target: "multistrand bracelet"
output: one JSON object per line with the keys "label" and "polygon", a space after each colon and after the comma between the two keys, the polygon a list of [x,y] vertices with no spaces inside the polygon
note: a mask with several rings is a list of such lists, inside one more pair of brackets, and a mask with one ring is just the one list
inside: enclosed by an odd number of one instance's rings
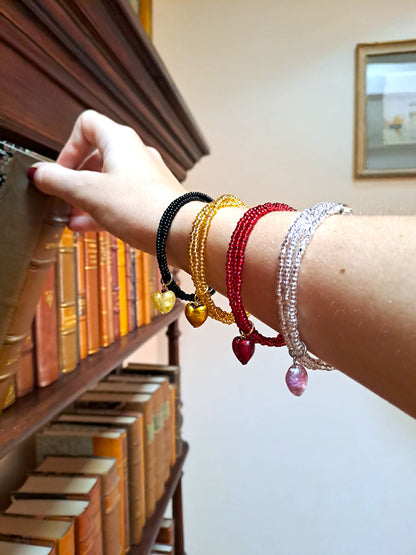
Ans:
{"label": "multistrand bracelet", "polygon": [[286,382],[290,391],[297,396],[301,396],[306,387],[308,379],[306,368],[312,369],[333,370],[332,366],[309,353],[299,334],[297,315],[297,289],[300,265],[307,246],[311,240],[316,230],[328,216],[340,214],[351,215],[351,209],[345,205],[340,203],[322,202],[300,213],[291,226],[282,245],[279,260],[279,266],[277,282],[277,303],[281,326],[281,331],[293,362],[286,375]]}
{"label": "multistrand bracelet", "polygon": [[[152,301],[156,309],[163,314],[167,314],[173,307],[177,297],[180,299],[193,302],[195,299],[195,295],[186,293],[181,289],[174,279],[168,267],[166,252],[166,243],[168,234],[173,220],[180,209],[186,204],[192,201],[210,202],[214,200],[209,196],[203,193],[197,192],[188,192],[171,202],[164,212],[160,220],[157,232],[156,243],[156,255],[157,261],[161,275],[162,291],[156,291],[152,293]],[[213,289],[209,288],[210,295],[214,293]]]}
{"label": "multistrand bracelet", "polygon": [[214,319],[222,322],[228,324],[234,323],[234,318],[232,313],[226,311],[215,305],[209,293],[209,288],[206,281],[205,268],[205,250],[208,233],[213,219],[215,215],[221,208],[230,207],[236,207],[247,208],[246,204],[236,197],[231,195],[223,195],[214,201],[203,207],[197,215],[193,223],[190,240],[189,251],[189,256],[190,272],[195,288],[195,301],[188,304],[185,308],[185,314],[192,325],[194,325],[194,318],[199,325],[209,316]]}
{"label": "multistrand bracelet", "polygon": [[275,337],[266,337],[257,331],[252,322],[249,320],[243,305],[241,293],[242,285],[242,271],[245,258],[245,250],[250,235],[257,221],[268,213],[279,211],[294,211],[288,204],[275,203],[267,203],[249,209],[239,220],[231,238],[227,252],[226,271],[226,277],[227,293],[234,318],[241,335],[234,338],[232,344],[233,352],[242,364],[246,364],[250,360],[254,353],[256,343],[268,346],[280,347],[285,344],[283,337],[280,333]]}

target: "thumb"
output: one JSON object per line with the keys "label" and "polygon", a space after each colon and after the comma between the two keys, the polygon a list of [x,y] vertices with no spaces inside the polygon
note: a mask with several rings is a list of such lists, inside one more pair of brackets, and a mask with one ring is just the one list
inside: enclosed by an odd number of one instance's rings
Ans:
{"label": "thumb", "polygon": [[99,172],[83,170],[82,171],[66,168],[56,163],[41,162],[30,167],[27,173],[29,179],[41,192],[51,195],[59,197],[74,206],[88,212],[93,204],[96,192],[109,177]]}

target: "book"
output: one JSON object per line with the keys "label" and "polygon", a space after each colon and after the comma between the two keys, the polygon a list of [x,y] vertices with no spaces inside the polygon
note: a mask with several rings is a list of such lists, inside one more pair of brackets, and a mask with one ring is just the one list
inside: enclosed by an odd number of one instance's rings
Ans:
{"label": "book", "polygon": [[116,381],[102,381],[95,385],[91,391],[100,392],[117,392],[149,394],[152,397],[153,407],[155,454],[156,459],[155,464],[155,477],[156,501],[163,495],[164,489],[164,484],[169,475],[169,466],[168,455],[166,451],[165,430],[163,426],[163,392],[160,384],[139,383],[124,381]]}
{"label": "book", "polygon": [[36,540],[41,540],[53,543],[56,550],[56,555],[75,555],[75,538],[74,525],[72,521],[58,521],[35,518],[27,516],[5,515],[0,515],[0,536],[7,536],[21,540],[31,539]]}
{"label": "book", "polygon": [[56,422],[98,426],[110,428],[114,427],[126,430],[127,434],[128,456],[127,460],[128,466],[128,480],[130,519],[130,543],[137,543],[141,540],[143,528],[145,521],[145,503],[144,480],[143,418],[141,414],[135,415],[113,415],[94,413],[90,410],[87,414],[83,413],[65,413],[61,414],[56,418]]}
{"label": "book", "polygon": [[102,409],[114,413],[139,413],[143,414],[144,427],[145,433],[144,451],[145,459],[145,476],[146,518],[150,517],[153,513],[156,505],[155,484],[155,442],[153,408],[153,400],[150,395],[107,392],[103,391],[99,392],[93,391],[89,391],[81,396],[75,403],[76,410],[83,409]]}
{"label": "book", "polygon": [[112,304],[110,301],[109,293],[111,290],[111,272],[108,271],[110,260],[110,240],[109,235],[106,231],[97,232],[98,250],[98,276],[99,298],[99,328],[100,346],[107,347],[111,341],[110,325],[113,326],[111,308]]}
{"label": "book", "polygon": [[165,470],[166,474],[166,480],[169,476],[170,470],[170,464],[174,463],[172,452],[172,445],[175,441],[175,437],[172,438],[172,425],[171,421],[174,410],[174,399],[172,404],[172,402],[168,378],[164,376],[156,376],[142,375],[130,373],[113,373],[107,376],[105,381],[110,382],[135,383],[149,383],[158,384],[161,389],[162,401],[161,426],[163,431],[164,441],[164,451],[166,455],[167,462],[167,466]]}
{"label": "book", "polygon": [[86,297],[85,264],[85,254],[84,235],[81,233],[76,233],[76,257],[77,279],[77,308],[78,330],[78,340],[79,356],[81,360],[85,359],[88,355],[87,319],[86,312]]}
{"label": "book", "polygon": [[76,258],[74,233],[67,227],[64,230],[58,251],[56,265],[56,294],[58,329],[58,356],[59,372],[63,374],[69,373],[76,369],[78,362],[77,314],[76,279],[76,269],[75,262]]}
{"label": "book", "polygon": [[137,327],[143,325],[144,321],[144,310],[143,289],[143,274],[142,251],[135,249],[135,272],[136,294],[136,323]]}
{"label": "book", "polygon": [[0,551],[1,555],[57,555],[55,548],[51,542],[48,547],[45,542],[45,544],[39,545],[34,544],[33,541],[25,540],[25,542],[18,540],[13,540],[13,538],[9,540],[4,540],[0,539]]}
{"label": "book", "polygon": [[81,549],[88,545],[86,552],[92,555],[103,555],[103,548],[101,522],[101,498],[100,483],[97,478],[75,477],[48,476],[37,474],[33,474],[28,476],[26,480],[17,491],[12,494],[14,499],[34,499],[49,498],[87,501],[88,507],[83,516],[89,524],[89,528],[88,535],[78,538],[78,548]]}
{"label": "book", "polygon": [[174,521],[172,518],[168,518],[164,517],[160,526],[156,539],[156,543],[162,544],[166,544],[174,547]]}
{"label": "book", "polygon": [[120,287],[119,283],[118,260],[118,243],[117,238],[110,234],[111,269],[112,297],[113,327],[114,340],[120,339]]}
{"label": "book", "polygon": [[151,302],[151,297],[152,287],[153,281],[151,277],[151,255],[142,251],[142,258],[141,256],[142,266],[142,291],[143,313],[143,324],[149,324],[152,318],[153,306]]}
{"label": "book", "polygon": [[89,514],[89,505],[88,501],[46,498],[20,499],[12,498],[12,503],[5,509],[5,514],[10,515],[32,516],[41,519],[56,520],[74,523],[75,551],[75,555],[95,555],[90,549],[89,535],[91,530],[91,523],[88,518]]}
{"label": "book", "polygon": [[84,235],[84,267],[86,290],[86,309],[87,331],[87,342],[88,356],[97,352],[100,347],[99,324],[100,319],[99,312],[98,268],[98,257],[97,232],[86,232]]}
{"label": "book", "polygon": [[119,296],[119,301],[120,311],[119,315],[120,323],[120,336],[122,337],[128,333],[127,293],[126,269],[125,248],[124,242],[120,239],[117,239],[118,248],[117,250],[118,256],[117,260],[118,266],[118,274]]}
{"label": "book", "polygon": [[103,542],[103,547],[104,555],[121,555],[122,551],[120,538],[119,504],[120,500],[119,485],[119,480],[117,472],[117,462],[115,458],[93,457],[71,457],[47,456],[42,463],[35,468],[33,473],[62,475],[90,477],[94,477],[100,480],[101,488],[101,503]]}
{"label": "book", "polygon": [[137,291],[136,276],[137,278],[136,269],[136,250],[134,247],[130,247],[130,256],[132,280],[132,297],[131,301],[132,305],[132,329],[137,329]]}
{"label": "book", "polygon": [[120,501],[119,506],[120,540],[124,554],[130,548],[129,535],[128,475],[127,460],[127,435],[124,429],[110,429],[98,427],[56,423],[48,426],[35,436],[36,456],[39,464],[48,455],[97,456],[111,457],[117,459],[117,471],[119,479],[119,485]]}
{"label": "book", "polygon": [[182,411],[181,389],[180,378],[180,367],[177,365],[152,363],[130,362],[123,369],[123,373],[139,373],[143,375],[156,376],[164,376],[168,377],[170,384],[175,387],[174,393],[175,395],[175,410],[173,414],[173,417],[175,421],[175,448],[176,456],[180,456],[182,452],[182,422],[183,424]]}
{"label": "book", "polygon": [[34,348],[32,332],[30,332],[23,344],[15,375],[15,392],[17,398],[25,396],[33,390],[35,381],[34,376],[35,372],[34,355]]}
{"label": "book", "polygon": [[131,247],[126,243],[124,243],[125,254],[126,288],[127,321],[127,328],[129,333],[135,329],[135,316],[134,301],[135,303],[134,295],[133,272],[133,266],[131,252]]}
{"label": "book", "polygon": [[59,377],[58,354],[58,339],[57,316],[56,293],[55,263],[48,270],[45,282],[36,308],[34,326],[34,335],[36,366],[36,383],[37,387],[45,387],[56,381]]}
{"label": "book", "polygon": [[66,203],[42,193],[29,183],[26,174],[28,167],[44,158],[4,142],[0,142],[0,221],[4,223],[0,237],[0,255],[2,262],[2,268],[0,282],[0,411],[15,401],[14,377],[23,343],[29,333],[36,307],[49,266],[54,263],[61,235],[69,216],[69,208]]}

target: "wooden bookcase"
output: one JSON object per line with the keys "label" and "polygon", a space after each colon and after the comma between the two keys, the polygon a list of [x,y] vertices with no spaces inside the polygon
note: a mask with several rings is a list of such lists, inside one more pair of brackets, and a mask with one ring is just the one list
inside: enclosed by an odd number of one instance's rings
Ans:
{"label": "wooden bookcase", "polygon": [[[8,0],[0,5],[0,138],[54,158],[63,146],[78,115],[86,109],[91,108],[135,129],[147,144],[158,149],[167,164],[178,179],[183,180],[187,172],[200,158],[208,153],[208,147],[185,103],[127,0]],[[167,326],[169,363],[179,364],[177,320],[181,309],[178,305],[169,315],[156,317],[151,323],[132,332],[107,348],[81,362],[76,370],[45,389],[38,389],[20,399],[0,416],[0,460],[18,448],[60,411],[117,366],[149,338]],[[181,479],[188,448],[185,442],[182,453],[173,467],[164,494],[146,525],[141,543],[131,547],[130,555],[147,555],[154,541],[165,510],[171,499],[175,526],[175,554],[184,555]]]}

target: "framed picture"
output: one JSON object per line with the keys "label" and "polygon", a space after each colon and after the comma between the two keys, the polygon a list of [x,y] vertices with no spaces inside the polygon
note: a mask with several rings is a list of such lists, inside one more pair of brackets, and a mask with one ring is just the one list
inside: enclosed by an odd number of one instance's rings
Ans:
{"label": "framed picture", "polygon": [[355,139],[354,172],[355,178],[382,177],[416,176],[416,40],[367,44],[358,44],[356,48],[355,87]]}

